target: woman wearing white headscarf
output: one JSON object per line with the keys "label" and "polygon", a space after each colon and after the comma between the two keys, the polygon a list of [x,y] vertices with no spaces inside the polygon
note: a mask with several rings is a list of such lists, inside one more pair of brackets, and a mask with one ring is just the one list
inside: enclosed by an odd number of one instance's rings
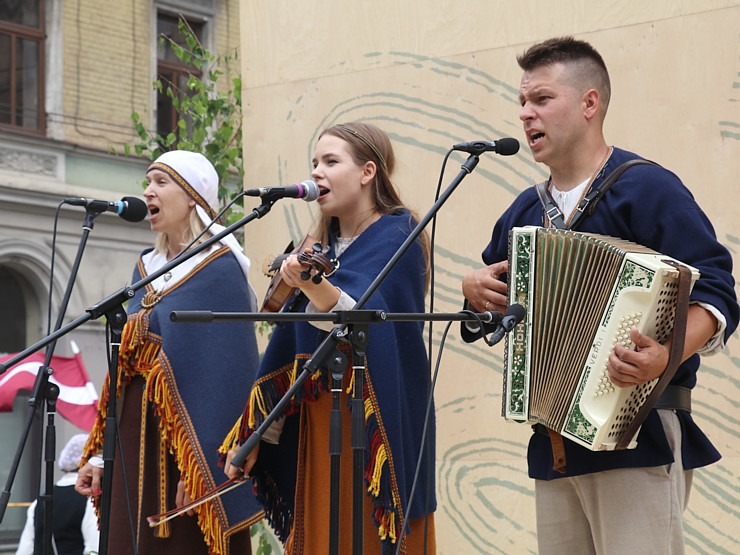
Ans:
{"label": "woman wearing white headscarf", "polygon": [[[234,236],[230,235],[137,290],[128,307],[128,320],[123,331],[119,355],[119,432],[123,454],[118,446],[114,465],[108,554],[187,553],[250,554],[249,526],[261,517],[252,496],[234,491],[194,508],[193,512],[151,529],[145,519],[202,496],[221,482],[222,472],[218,467],[218,445],[247,400],[243,388],[252,384],[258,355],[252,323],[185,324],[171,322],[169,316],[172,310],[254,311],[254,303],[247,279],[249,262]],[[158,233],[154,248],[143,251],[133,275],[134,283],[152,274],[173,259],[207,228],[206,238],[224,229],[213,221],[217,204],[218,175],[209,161],[200,154],[184,151],[171,151],[160,156],[147,170],[147,187],[144,192],[152,230]],[[97,420],[85,450],[86,463],[80,471],[76,490],[85,495],[101,495],[101,454],[109,390],[105,383]]]}
{"label": "woman wearing white headscarf", "polygon": [[[88,437],[87,434],[76,434],[70,438],[58,456],[57,464],[63,474],[55,484],[53,492],[52,535],[57,555],[88,555],[98,551],[99,537],[97,518],[91,500],[82,498],[75,494],[73,488],[77,479],[78,463],[82,455],[84,445]],[[35,531],[35,515],[37,502],[35,499],[28,508],[26,521],[15,555],[32,555],[34,551]]]}

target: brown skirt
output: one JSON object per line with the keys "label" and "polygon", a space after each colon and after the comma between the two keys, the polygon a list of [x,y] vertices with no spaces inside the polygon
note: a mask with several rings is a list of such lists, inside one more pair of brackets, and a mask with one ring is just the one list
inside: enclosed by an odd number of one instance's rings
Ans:
{"label": "brown skirt", "polygon": [[[156,418],[147,411],[146,435],[143,439],[145,454],[141,473],[139,456],[141,443],[141,411],[144,386],[144,379],[138,376],[126,387],[125,398],[121,413],[119,433],[120,439],[116,446],[108,548],[109,555],[130,555],[137,552],[134,548],[136,544],[139,555],[198,554],[207,555],[209,551],[195,516],[184,515],[170,521],[170,538],[155,537],[155,529],[149,527],[145,518],[159,513],[159,435]],[[228,555],[251,555],[251,542],[249,530],[247,529],[231,537]],[[179,475],[174,459],[168,453],[167,508],[174,508],[176,491]],[[139,499],[139,482],[141,478],[141,494]]]}
{"label": "brown skirt", "polygon": [[[285,553],[289,555],[325,555],[329,552],[330,534],[331,459],[329,455],[329,418],[333,404],[332,393],[322,393],[316,401],[302,403],[301,412],[300,437],[294,519],[292,531],[286,543]],[[341,395],[340,405],[342,409],[342,445],[340,470],[339,553],[352,554],[352,479],[351,416],[347,405],[346,382]],[[410,520],[407,535],[403,539],[401,554],[420,555],[436,553],[434,514],[430,512],[426,517]],[[363,514],[363,555],[382,554],[382,544],[371,517],[373,505],[370,495],[365,495]],[[402,523],[398,523],[399,534]],[[345,374],[345,382],[349,381]]]}

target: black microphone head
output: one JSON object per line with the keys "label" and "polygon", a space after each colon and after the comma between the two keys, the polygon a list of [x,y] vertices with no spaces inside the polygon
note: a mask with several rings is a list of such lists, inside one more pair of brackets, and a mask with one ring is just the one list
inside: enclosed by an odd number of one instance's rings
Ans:
{"label": "black microphone head", "polygon": [[526,313],[525,309],[522,305],[518,304],[513,304],[508,307],[506,311],[506,316],[512,316],[516,321],[516,323],[520,322],[524,317]]}
{"label": "black microphone head", "polygon": [[495,141],[496,145],[496,152],[501,155],[506,156],[512,155],[516,154],[519,150],[520,144],[518,140],[513,138],[507,137]]}
{"label": "black microphone head", "polygon": [[318,185],[312,180],[306,180],[300,183],[305,189],[305,194],[301,197],[304,201],[308,202],[315,201],[319,197],[320,193]]}
{"label": "black microphone head", "polygon": [[136,197],[123,197],[120,201],[124,203],[124,207],[119,215],[122,218],[127,221],[134,222],[138,222],[144,220],[147,215],[148,211],[146,203],[142,200]]}

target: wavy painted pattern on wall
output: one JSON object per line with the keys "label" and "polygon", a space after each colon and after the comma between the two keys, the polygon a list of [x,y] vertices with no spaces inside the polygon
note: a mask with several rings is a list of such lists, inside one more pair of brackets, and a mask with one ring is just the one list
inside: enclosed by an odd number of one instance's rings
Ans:
{"label": "wavy painted pattern on wall", "polygon": [[[293,103],[285,113],[285,124],[302,129],[307,141],[304,166],[308,168],[319,132],[331,124],[354,120],[372,122],[388,132],[399,154],[402,178],[417,181],[410,188],[399,182],[404,198],[421,214],[432,205],[441,161],[448,148],[457,141],[521,136],[518,114],[517,86],[479,68],[496,66],[495,60],[476,59],[477,66],[402,52],[366,53],[367,60],[378,59],[378,73],[321,78],[320,89],[342,99],[325,108],[313,82],[291,87]],[[445,346],[436,393],[438,434],[437,469],[439,507],[436,520],[439,553],[537,553],[534,513],[534,483],[527,477],[525,455],[529,432],[528,427],[504,422],[500,415],[502,350],[477,344],[464,344],[454,328]],[[722,354],[705,360],[694,402],[694,417],[725,456],[720,463],[695,472],[691,501],[686,512],[686,537],[689,554],[740,554],[738,492],[740,488],[740,413],[739,342],[736,334]],[[460,283],[465,272],[480,265],[480,255],[496,219],[521,190],[546,176],[545,170],[534,163],[525,148],[515,156],[506,158],[484,153],[474,174],[467,178],[438,215],[435,257],[434,311],[451,313],[461,308]],[[316,207],[293,202],[282,205],[282,226],[294,240],[302,237],[316,213]],[[466,156],[455,153],[441,182],[445,187]],[[738,139],[738,122],[720,122],[719,131],[725,138]],[[738,235],[719,230],[725,243],[736,254],[740,242]],[[433,328],[434,348],[438,350],[444,327],[437,323]]]}

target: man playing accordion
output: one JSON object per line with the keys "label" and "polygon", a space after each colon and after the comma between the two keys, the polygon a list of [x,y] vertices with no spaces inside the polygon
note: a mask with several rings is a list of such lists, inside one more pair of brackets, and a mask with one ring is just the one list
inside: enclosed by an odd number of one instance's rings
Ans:
{"label": "man playing accordion", "polygon": [[[691,292],[683,356],[666,392],[689,392],[696,384],[700,356],[719,351],[739,323],[730,252],[718,242],[709,220],[677,176],[656,164],[640,164],[626,170],[604,191],[598,191],[617,167],[640,156],[607,144],[602,131],[610,96],[609,74],[601,55],[588,43],[568,37],[553,39],[534,45],[517,59],[523,71],[520,89],[520,118],[534,159],[550,168],[550,179],[539,188],[531,187],[519,195],[495,225],[491,240],[483,253],[485,267],[469,272],[461,285],[468,304],[480,311],[506,309],[509,233],[516,226],[554,226],[629,240],[697,268],[700,275]],[[564,438],[565,469],[553,469],[553,442],[547,430],[531,435],[528,451],[529,476],[535,479],[538,542],[541,554],[604,553],[684,553],[682,514],[690,491],[692,469],[715,463],[721,456],[692,419],[686,395],[677,402],[660,398],[643,423],[634,449],[593,451]],[[608,377],[616,387],[626,387],[653,381],[665,371],[669,356],[670,339],[663,344],[632,328],[629,338],[635,349],[617,345],[608,359]],[[585,197],[599,201],[592,212],[579,210]]]}

